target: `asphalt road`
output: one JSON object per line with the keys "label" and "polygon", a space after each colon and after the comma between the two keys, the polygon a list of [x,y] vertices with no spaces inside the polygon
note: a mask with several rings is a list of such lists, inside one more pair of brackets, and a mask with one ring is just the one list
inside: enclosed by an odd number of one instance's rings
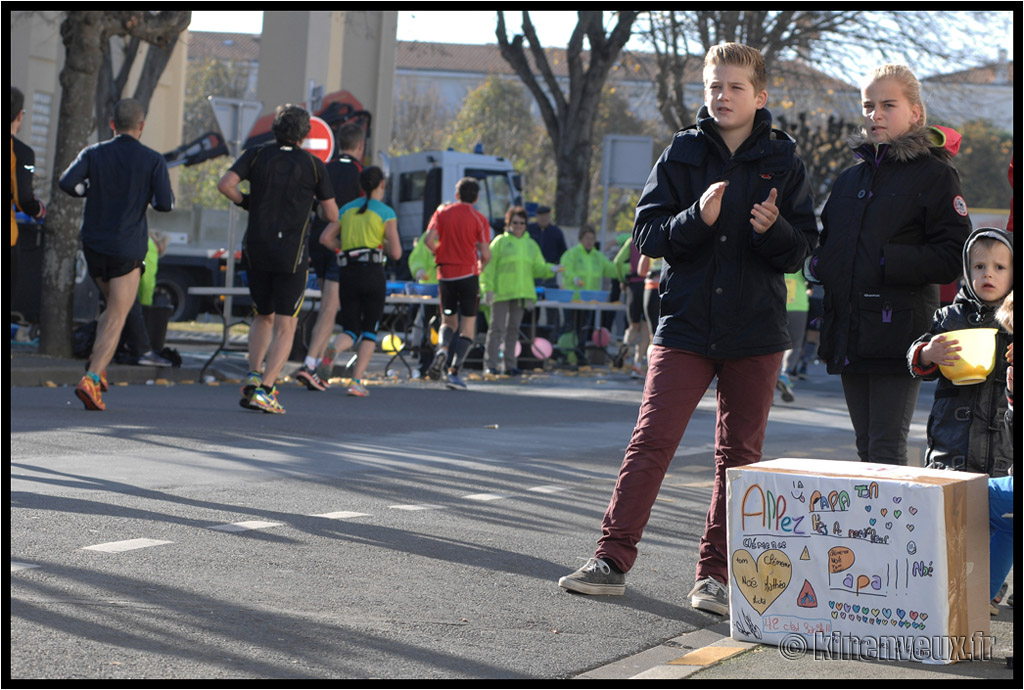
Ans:
{"label": "asphalt road", "polygon": [[[280,396],[289,413],[276,417],[239,408],[236,385],[114,386],[106,396],[107,413],[86,413],[67,387],[10,389],[10,674],[12,678],[401,678],[573,678],[642,653],[671,639],[721,626],[721,619],[689,608],[685,595],[691,584],[713,473],[714,391],[709,392],[694,416],[656,504],[624,597],[592,598],[565,594],[555,583],[590,556],[640,400],[640,384],[619,374],[540,375],[519,383],[474,381],[466,393],[419,382],[373,385],[369,399],[348,398],[338,386],[323,394],[287,387]],[[797,389],[796,403],[777,403],[771,414],[764,456],[853,459],[852,435],[837,380],[819,372]],[[911,432],[919,454],[924,417]],[[746,677],[759,677],[758,667],[739,670]]]}

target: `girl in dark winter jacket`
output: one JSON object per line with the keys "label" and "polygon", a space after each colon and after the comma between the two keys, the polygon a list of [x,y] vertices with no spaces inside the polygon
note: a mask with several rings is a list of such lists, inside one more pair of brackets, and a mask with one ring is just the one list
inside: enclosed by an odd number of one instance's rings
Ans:
{"label": "girl in dark winter jacket", "polygon": [[[1008,364],[1003,355],[1011,343],[1011,336],[997,320],[996,314],[1004,299],[1013,287],[1013,234],[996,228],[980,228],[970,236],[963,253],[965,283],[952,304],[936,311],[929,332],[916,340],[906,354],[911,374],[927,380],[938,378],[934,403],[927,427],[928,449],[926,459],[928,465],[988,474],[994,477],[1005,476],[1013,460],[1013,447],[1010,431],[1004,423],[1007,407],[1006,389]],[[984,382],[959,387],[940,375],[939,365],[951,365],[958,356],[958,341],[943,335],[950,331],[971,328],[997,328],[995,367]]]}
{"label": "girl in dark winter jacket", "polygon": [[921,382],[907,373],[905,357],[909,344],[926,329],[939,303],[939,285],[951,282],[960,275],[961,251],[971,229],[957,171],[948,162],[959,144],[959,135],[951,130],[925,127],[926,115],[917,79],[902,65],[884,65],[875,71],[862,91],[864,130],[861,137],[851,143],[858,163],[839,174],[823,212],[820,245],[806,265],[807,278],[824,285],[823,323],[818,354],[830,374],[840,374],[861,461],[906,465],[907,437]]}

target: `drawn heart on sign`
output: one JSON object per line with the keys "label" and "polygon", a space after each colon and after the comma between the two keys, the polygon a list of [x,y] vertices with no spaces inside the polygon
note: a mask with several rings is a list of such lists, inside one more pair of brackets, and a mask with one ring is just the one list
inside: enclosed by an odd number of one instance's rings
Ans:
{"label": "drawn heart on sign", "polygon": [[792,577],[792,564],[788,556],[780,550],[774,549],[763,552],[756,560],[747,550],[741,549],[733,553],[730,573],[739,590],[747,601],[759,614],[763,614],[788,586]]}
{"label": "drawn heart on sign", "polygon": [[887,513],[887,509],[885,508],[881,508],[880,511],[881,516],[884,517],[885,517]]}

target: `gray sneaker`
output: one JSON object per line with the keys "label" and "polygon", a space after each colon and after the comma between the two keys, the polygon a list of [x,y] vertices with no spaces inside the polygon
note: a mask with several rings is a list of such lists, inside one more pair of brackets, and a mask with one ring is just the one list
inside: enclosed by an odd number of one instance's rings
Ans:
{"label": "gray sneaker", "polygon": [[709,577],[697,582],[688,595],[691,599],[691,607],[719,615],[729,615],[728,587],[714,579]]}
{"label": "gray sneaker", "polygon": [[625,574],[613,570],[604,560],[597,558],[590,558],[583,567],[571,574],[560,578],[558,585],[563,589],[589,595],[609,595],[614,596],[623,595],[625,590]]}

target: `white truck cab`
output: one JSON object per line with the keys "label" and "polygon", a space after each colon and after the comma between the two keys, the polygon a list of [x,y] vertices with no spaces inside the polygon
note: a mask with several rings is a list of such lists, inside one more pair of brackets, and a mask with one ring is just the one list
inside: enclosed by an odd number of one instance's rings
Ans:
{"label": "white truck cab", "polygon": [[413,241],[422,235],[433,213],[440,204],[455,202],[455,184],[463,177],[473,177],[480,181],[480,193],[474,207],[490,220],[493,235],[503,230],[505,213],[511,205],[522,205],[522,185],[520,175],[514,171],[510,161],[502,157],[448,150],[419,152],[392,158],[388,161],[389,184],[385,202],[395,210],[398,220],[398,228],[404,252],[411,250]]}

